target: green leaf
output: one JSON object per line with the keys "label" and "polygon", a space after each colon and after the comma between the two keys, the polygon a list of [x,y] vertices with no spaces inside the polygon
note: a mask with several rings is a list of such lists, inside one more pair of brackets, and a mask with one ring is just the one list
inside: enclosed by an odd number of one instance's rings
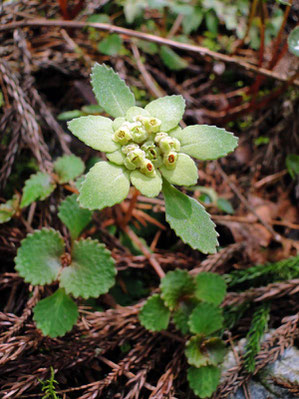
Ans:
{"label": "green leaf", "polygon": [[126,198],[129,192],[130,184],[128,173],[121,167],[108,162],[100,161],[91,168],[81,186],[80,193],[78,200],[82,207],[92,210],[98,209],[100,210],[106,207],[119,203]]}
{"label": "green leaf", "polygon": [[192,14],[184,16],[182,23],[182,26],[185,34],[189,34],[193,31],[197,30],[201,24],[204,16],[203,9],[200,7],[194,7],[194,10]]}
{"label": "green leaf", "polygon": [[212,160],[226,155],[235,149],[239,139],[232,134],[224,129],[213,126],[205,125],[192,125],[194,126],[189,126],[182,130],[177,130],[170,134],[172,136],[178,139],[181,143],[181,151],[195,158],[202,160]]}
{"label": "green leaf", "polygon": [[221,373],[219,368],[214,366],[207,366],[198,368],[193,367],[189,368],[187,373],[187,377],[190,386],[196,395],[203,399],[204,398],[210,397],[217,388],[218,384],[219,384],[220,378]]}
{"label": "green leaf", "polygon": [[114,151],[116,152],[106,154],[108,160],[117,165],[123,165],[126,157],[121,150]]}
{"label": "green leaf", "polygon": [[65,199],[60,205],[58,215],[60,219],[66,226],[69,229],[71,237],[73,240],[77,239],[84,228],[89,224],[92,219],[92,213],[90,210],[84,209],[80,207],[77,201],[78,196],[76,194],[72,194]]}
{"label": "green leaf", "polygon": [[61,157],[58,158],[54,163],[54,171],[57,173],[59,181],[62,184],[69,182],[71,180],[73,180],[82,174],[84,171],[85,166],[82,160],[78,157],[72,154],[70,155],[65,155]]}
{"label": "green leaf", "polygon": [[194,308],[198,302],[193,300],[191,300],[187,302],[186,301],[180,302],[178,307],[173,313],[172,318],[173,316],[173,321],[176,327],[177,328],[185,335],[190,332],[189,331],[189,326],[188,324],[189,318]]}
{"label": "green leaf", "polygon": [[143,40],[137,40],[137,46],[144,52],[151,55],[157,54],[159,49],[156,43],[150,42]]}
{"label": "green leaf", "polygon": [[134,117],[139,116],[143,116],[147,117],[150,116],[150,113],[143,108],[135,106],[132,106],[126,113],[125,120],[130,121],[128,122],[132,122],[134,121]]}
{"label": "green leaf", "polygon": [[107,292],[114,285],[115,281],[116,270],[114,261],[110,253],[103,244],[101,244],[96,240],[92,240],[90,239],[75,241],[72,253],[72,260],[71,265],[63,269],[60,276],[60,287],[66,288],[66,293],[71,294],[75,297],[81,297],[86,299],[92,297],[97,297]]}
{"label": "green leaf", "polygon": [[159,295],[155,294],[149,298],[143,306],[139,314],[139,318],[140,322],[147,330],[152,331],[159,331],[167,329],[169,322],[170,316],[170,312]]}
{"label": "green leaf", "polygon": [[285,5],[291,6],[291,3],[287,1],[283,0],[275,0],[279,3]]}
{"label": "green leaf", "polygon": [[82,106],[81,111],[82,109],[83,113],[91,115],[97,115],[105,111],[103,109],[100,105],[96,104],[89,104],[87,105]]}
{"label": "green leaf", "polygon": [[155,177],[149,177],[142,173],[137,170],[135,170],[130,173],[130,178],[132,183],[143,195],[151,198],[155,197],[161,192],[162,186],[162,179],[160,174],[157,170],[157,173]]}
{"label": "green leaf", "polygon": [[69,110],[71,111],[67,111],[60,113],[57,117],[57,119],[61,121],[70,120],[74,118],[77,118],[84,115],[84,112],[83,112],[79,110]]}
{"label": "green leaf", "polygon": [[0,204],[0,224],[4,223],[10,220],[17,210],[19,205],[19,197],[15,195],[14,194],[13,198],[4,203]]}
{"label": "green leaf", "polygon": [[175,309],[181,299],[185,296],[191,295],[194,292],[195,284],[193,279],[186,270],[177,269],[169,272],[162,278],[160,286],[161,292],[161,296],[166,304],[171,310]]}
{"label": "green leaf", "polygon": [[226,353],[226,348],[225,344],[221,339],[217,338],[211,338],[207,340],[205,338],[203,335],[193,336],[187,343],[185,353],[189,364],[196,367],[200,367],[210,365],[216,366],[222,362]]}
{"label": "green leaf", "polygon": [[144,8],[147,7],[147,2],[144,0],[126,0],[124,3],[124,12],[126,20],[130,25],[133,21],[134,21],[136,17],[138,17]]}
{"label": "green leaf", "polygon": [[218,305],[222,302],[226,294],[226,284],[223,278],[216,274],[208,272],[201,272],[196,277],[196,284],[195,295],[197,299],[213,304]]}
{"label": "green leaf", "polygon": [[198,177],[198,171],[196,165],[192,159],[187,155],[183,153],[179,153],[177,161],[174,169],[168,169],[163,165],[160,169],[163,176],[169,182],[176,185],[181,185],[188,186],[196,184]]}
{"label": "green leaf", "polygon": [[170,47],[163,45],[160,50],[160,55],[163,62],[170,70],[180,70],[185,69],[188,65],[188,63],[175,52]]}
{"label": "green leaf", "polygon": [[21,202],[20,207],[23,208],[27,206],[33,202],[37,200],[43,200],[47,198],[54,190],[56,186],[52,181],[51,176],[44,172],[38,172],[35,174],[31,175],[29,179],[25,183],[23,190],[23,194]]}
{"label": "green leaf", "polygon": [[213,33],[213,34],[217,35],[218,31],[218,19],[214,11],[210,9],[205,15],[205,21],[209,32]]}
{"label": "green leaf", "polygon": [[184,113],[185,107],[185,101],[181,95],[173,95],[169,96],[163,97],[153,101],[146,105],[145,109],[153,116],[161,120],[162,124],[161,125],[161,131],[167,132],[172,129],[173,129],[178,125],[181,120]]}
{"label": "green leaf", "polygon": [[182,193],[164,180],[162,189],[165,200],[166,218],[171,227],[184,242],[190,245],[193,249],[197,249],[204,253],[215,253],[218,244],[217,237],[217,233],[215,230],[215,225],[210,218],[209,214],[205,210],[203,206],[196,200]]}
{"label": "green leaf", "polygon": [[75,136],[93,149],[105,152],[111,152],[115,151],[120,147],[117,143],[113,141],[112,137],[114,132],[112,126],[112,121],[108,118],[100,116],[94,116],[90,115],[72,120],[73,121],[68,122],[68,128]]}
{"label": "green leaf", "polygon": [[66,332],[70,331],[78,319],[78,311],[77,306],[71,298],[67,295],[65,293],[63,289],[58,289],[54,294],[38,302],[34,309],[33,308],[34,315],[33,319],[36,321],[37,327],[41,330],[43,334],[54,338],[59,336],[63,336]]}
{"label": "green leaf", "polygon": [[234,214],[234,210],[230,202],[224,198],[219,197],[217,200],[217,205],[218,209],[228,214]]}
{"label": "green leaf", "polygon": [[189,326],[192,333],[196,334],[200,334],[209,335],[214,332],[222,328],[223,318],[221,311],[218,307],[213,304],[207,303],[199,303],[192,312],[189,319]]}
{"label": "green leaf", "polygon": [[135,99],[133,94],[122,79],[120,78],[118,74],[114,72],[112,68],[107,67],[105,64],[101,65],[96,63],[92,70],[91,81],[94,93],[99,103],[107,113],[114,117],[124,116],[127,110],[131,107],[135,105]]}
{"label": "green leaf", "polygon": [[299,55],[299,26],[296,26],[291,32],[288,37],[288,43],[289,51],[298,57]]}
{"label": "green leaf", "polygon": [[122,47],[122,40],[119,35],[115,33],[110,35],[101,41],[98,46],[98,50],[104,54],[114,56],[112,55],[117,55],[120,51]]}
{"label": "green leaf", "polygon": [[93,23],[105,23],[109,24],[111,22],[109,16],[107,14],[103,14],[104,13],[100,14],[94,14],[90,15],[87,19],[88,22]]}
{"label": "green leaf", "polygon": [[45,229],[37,230],[32,234],[28,234],[26,238],[22,240],[15,259],[15,268],[24,279],[25,281],[34,285],[42,285],[49,284],[55,280],[61,267],[60,257],[64,252],[64,242],[59,232],[52,229]]}
{"label": "green leaf", "polygon": [[297,175],[299,174],[299,155],[293,154],[288,154],[286,158],[286,166],[289,173],[293,180],[296,176]]}

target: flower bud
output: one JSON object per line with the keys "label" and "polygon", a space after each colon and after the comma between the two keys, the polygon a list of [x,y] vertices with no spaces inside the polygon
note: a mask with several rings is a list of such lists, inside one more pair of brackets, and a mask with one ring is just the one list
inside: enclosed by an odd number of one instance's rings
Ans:
{"label": "flower bud", "polygon": [[130,144],[122,147],[121,150],[123,153],[123,154],[127,155],[128,153],[133,151],[140,148],[139,147],[137,144],[132,143]]}
{"label": "flower bud", "polygon": [[155,145],[153,141],[146,141],[141,147],[141,148],[144,152],[145,150],[146,156],[149,160],[154,161],[160,156],[161,152],[159,148]]}
{"label": "flower bud", "polygon": [[144,174],[149,177],[154,177],[156,176],[156,172],[155,168],[153,164],[150,160],[146,159],[145,159],[140,169],[140,172]]}
{"label": "flower bud", "polygon": [[167,133],[163,132],[158,132],[160,133],[157,133],[154,140],[155,140],[155,143],[159,145],[159,143],[161,140],[162,139],[166,137],[169,137]]}
{"label": "flower bud", "polygon": [[161,125],[161,121],[158,119],[154,117],[145,117],[141,115],[136,117],[136,120],[141,122],[149,134],[150,133],[157,133],[159,130]]}
{"label": "flower bud", "polygon": [[130,129],[127,125],[123,124],[119,129],[118,128],[114,134],[113,139],[116,142],[122,144],[120,145],[125,145],[132,139],[132,135]]}
{"label": "flower bud", "polygon": [[176,152],[172,151],[164,155],[163,158],[163,163],[167,169],[173,169],[175,166],[178,158],[178,154]]}
{"label": "flower bud", "polygon": [[149,134],[145,129],[140,122],[136,122],[131,124],[131,132],[133,141],[139,144],[140,144],[147,140],[149,136]]}
{"label": "flower bud", "polygon": [[128,152],[128,153],[124,161],[124,165],[130,170],[133,170],[140,167],[144,164],[146,158],[145,157],[145,152],[142,150],[138,148],[132,151]]}
{"label": "flower bud", "polygon": [[165,137],[164,137],[159,140],[159,144],[158,144],[162,152],[166,154],[170,152],[171,151],[179,151],[180,149],[180,142],[176,139],[169,136]]}

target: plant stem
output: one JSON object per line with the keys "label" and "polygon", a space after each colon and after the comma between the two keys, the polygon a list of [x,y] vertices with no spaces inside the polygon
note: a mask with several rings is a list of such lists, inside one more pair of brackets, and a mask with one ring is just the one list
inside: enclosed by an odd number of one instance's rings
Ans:
{"label": "plant stem", "polygon": [[132,196],[129,207],[121,223],[123,227],[127,226],[128,223],[131,219],[133,211],[136,205],[137,199],[140,192],[134,187],[133,189]]}

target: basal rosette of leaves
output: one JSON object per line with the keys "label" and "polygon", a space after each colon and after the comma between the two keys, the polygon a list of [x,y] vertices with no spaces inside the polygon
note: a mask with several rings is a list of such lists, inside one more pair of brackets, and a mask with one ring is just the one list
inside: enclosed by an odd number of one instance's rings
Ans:
{"label": "basal rosette of leaves", "polygon": [[[78,138],[93,149],[106,153],[107,161],[100,161],[90,169],[80,189],[79,201],[82,206],[91,210],[100,209],[119,203],[127,197],[131,184],[147,197],[156,197],[162,190],[165,198],[166,206],[166,219],[179,236],[192,247],[205,253],[214,252],[217,244],[217,234],[214,229],[215,226],[204,209],[198,202],[179,192],[171,185],[191,186],[196,183],[198,176],[197,167],[192,157],[199,160],[207,160],[216,159],[234,150],[237,145],[237,139],[233,134],[214,126],[196,125],[181,129],[179,125],[185,111],[185,101],[181,95],[166,96],[150,102],[144,109],[136,106],[134,96],[123,80],[110,68],[105,65],[96,64],[92,70],[91,81],[94,92],[101,107],[115,119],[102,116],[86,116],[74,119],[68,123],[69,130]],[[194,236],[194,225],[189,232],[183,226],[185,219],[206,226],[198,237]]]}

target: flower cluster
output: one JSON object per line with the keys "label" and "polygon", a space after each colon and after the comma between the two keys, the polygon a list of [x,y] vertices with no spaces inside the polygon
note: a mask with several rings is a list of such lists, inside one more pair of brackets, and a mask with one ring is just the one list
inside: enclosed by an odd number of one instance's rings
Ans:
{"label": "flower cluster", "polygon": [[157,176],[157,169],[163,165],[170,170],[175,168],[180,150],[180,142],[175,138],[170,137],[166,132],[160,131],[162,121],[157,118],[149,116],[139,115],[133,117],[133,122],[121,121],[121,126],[117,128],[113,136],[113,140],[121,145],[121,153],[125,155],[124,162],[124,166],[129,170],[133,170],[137,169],[146,176],[153,177]]}

